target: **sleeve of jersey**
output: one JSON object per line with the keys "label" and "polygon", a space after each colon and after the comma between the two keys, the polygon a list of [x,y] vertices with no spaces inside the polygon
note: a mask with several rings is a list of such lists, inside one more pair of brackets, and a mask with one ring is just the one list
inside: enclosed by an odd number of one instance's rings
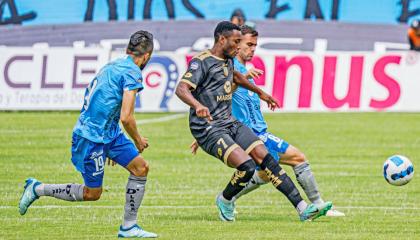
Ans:
{"label": "sleeve of jersey", "polygon": [[205,72],[203,64],[203,62],[198,59],[192,59],[185,74],[182,76],[181,81],[187,83],[191,88],[196,89],[199,84],[203,81],[205,76]]}
{"label": "sleeve of jersey", "polygon": [[137,88],[137,92],[141,91],[144,88],[142,82],[143,82],[142,75],[133,71],[130,71],[123,75],[123,87],[124,91],[136,90]]}

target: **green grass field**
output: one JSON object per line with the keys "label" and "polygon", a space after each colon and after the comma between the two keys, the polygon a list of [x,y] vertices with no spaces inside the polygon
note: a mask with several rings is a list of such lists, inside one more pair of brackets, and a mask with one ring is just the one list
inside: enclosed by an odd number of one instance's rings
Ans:
{"label": "green grass field", "polygon": [[[420,166],[420,114],[384,113],[340,113],[318,114],[303,113],[299,114],[268,114],[267,118],[271,131],[301,149],[309,159],[324,199],[333,201],[337,208],[348,215],[343,218],[322,218],[314,222],[302,223],[290,203],[269,184],[239,200],[237,209],[239,213],[235,223],[219,222],[214,201],[216,194],[224,188],[233,171],[202,151],[195,157],[191,155],[188,147],[192,140],[189,130],[186,116],[166,122],[144,124],[140,126],[142,134],[149,138],[150,148],[143,153],[151,165],[146,194],[139,216],[140,223],[147,230],[158,233],[161,239],[358,239],[420,239],[420,177],[417,173],[407,186],[395,187],[387,184],[382,175],[382,164],[387,157],[394,154],[404,154],[413,161],[415,172]],[[122,218],[127,172],[119,166],[105,168],[104,190],[101,200],[94,202],[66,202],[49,198],[40,198],[23,217],[19,215],[17,206],[26,177],[32,176],[47,183],[81,182],[82,178],[74,169],[70,159],[71,132],[78,113],[23,112],[19,113],[1,112],[0,117],[0,225],[0,239],[115,239]],[[137,114],[137,119],[158,118],[166,114]],[[285,167],[290,176],[294,179],[291,168]]]}

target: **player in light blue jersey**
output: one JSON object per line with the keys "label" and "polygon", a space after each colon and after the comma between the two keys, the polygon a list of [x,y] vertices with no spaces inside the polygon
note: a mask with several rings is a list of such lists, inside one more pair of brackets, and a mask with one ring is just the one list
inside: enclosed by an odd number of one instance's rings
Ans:
{"label": "player in light blue jersey", "polygon": [[[106,158],[112,159],[112,165],[117,163],[128,170],[130,174],[126,188],[126,200],[123,221],[117,236],[124,238],[128,237],[149,238],[158,237],[155,233],[144,231],[137,223],[137,213],[143,198],[149,166],[147,161],[142,158],[140,154],[148,145],[148,140],[140,135],[137,128],[134,113],[136,94],[143,89],[141,70],[145,67],[149,60],[153,51],[153,35],[145,31],[138,31],[131,36],[126,50],[127,56],[116,60],[105,65],[87,87],[84,98],[84,103],[73,131],[71,151],[72,155],[71,160],[84,179],[84,184],[45,184],[33,178],[27,178],[22,196],[19,203],[19,212],[23,216],[31,204],[41,196],[48,196],[67,201],[96,201],[101,197],[105,163]],[[123,133],[119,125],[120,120],[128,135],[133,139],[134,143]]]}
{"label": "player in light blue jersey", "polygon": [[[253,130],[256,135],[263,141],[270,154],[274,157],[276,161],[293,167],[297,180],[302,187],[310,201],[318,207],[323,205],[324,203],[318,190],[317,184],[311,170],[308,162],[304,154],[298,149],[282,139],[267,131],[268,127],[260,108],[260,99],[258,95],[239,86],[233,94],[232,101],[232,112],[235,118]],[[242,38],[240,45],[240,49],[234,61],[234,69],[247,77],[251,83],[255,84],[254,79],[262,74],[262,71],[254,68],[249,70],[245,67],[246,62],[251,60],[254,54],[257,43],[258,32],[253,28],[246,26],[241,26]],[[235,201],[240,197],[256,189],[263,184],[270,182],[265,172],[261,171],[257,168],[253,176],[242,191],[235,195],[234,199]],[[325,214],[328,216],[343,216],[345,214],[335,209],[331,209]],[[192,152],[195,153],[198,147],[194,142],[191,146]]]}

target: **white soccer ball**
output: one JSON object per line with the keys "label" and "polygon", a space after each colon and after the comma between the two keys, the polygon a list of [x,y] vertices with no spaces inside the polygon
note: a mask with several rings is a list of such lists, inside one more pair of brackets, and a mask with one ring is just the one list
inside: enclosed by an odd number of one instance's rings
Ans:
{"label": "white soccer ball", "polygon": [[407,184],[412,178],[414,174],[414,168],[412,163],[407,157],[400,155],[393,155],[386,160],[383,167],[383,172],[385,180],[389,183],[396,186],[401,186]]}

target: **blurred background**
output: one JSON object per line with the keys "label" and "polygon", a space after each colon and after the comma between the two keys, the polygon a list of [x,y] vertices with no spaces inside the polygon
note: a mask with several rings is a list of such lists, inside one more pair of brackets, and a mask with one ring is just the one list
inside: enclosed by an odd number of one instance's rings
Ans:
{"label": "blurred background", "polygon": [[221,20],[231,20],[238,24],[245,24],[255,27],[259,33],[259,46],[250,65],[265,71],[256,83],[279,100],[281,108],[276,111],[402,111],[407,112],[420,111],[420,31],[418,20],[420,16],[420,0],[215,0],[211,1],[193,0],[53,0],[35,1],[31,0],[0,0],[0,110],[77,110],[81,108],[85,87],[105,63],[124,54],[125,47],[131,33],[141,29],[150,31],[155,37],[155,52],[149,66],[142,72],[146,89],[138,97],[135,110],[151,112],[173,112],[186,111],[187,107],[174,96],[174,89],[188,62],[194,54],[212,46],[214,26]]}

